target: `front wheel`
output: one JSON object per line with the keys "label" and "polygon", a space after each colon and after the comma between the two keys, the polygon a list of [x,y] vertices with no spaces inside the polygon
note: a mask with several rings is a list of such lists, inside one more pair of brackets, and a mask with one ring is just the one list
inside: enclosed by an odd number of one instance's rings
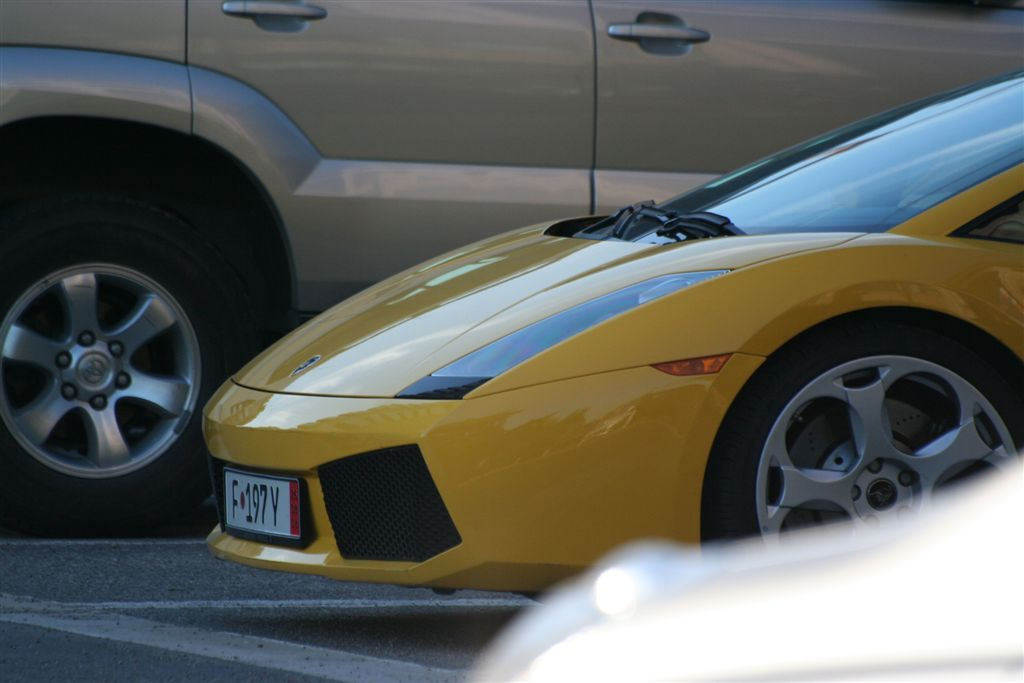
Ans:
{"label": "front wheel", "polygon": [[708,539],[756,534],[774,536],[799,528],[842,520],[875,528],[929,507],[937,491],[980,472],[1018,465],[1017,451],[1024,442],[1024,403],[1021,396],[986,360],[953,340],[901,325],[843,328],[798,344],[768,361],[737,400],[724,421],[709,463],[704,489],[702,535]]}
{"label": "front wheel", "polygon": [[0,520],[9,526],[40,534],[107,534],[141,529],[185,512],[208,495],[199,412],[218,383],[246,357],[251,341],[240,290],[215,252],[201,241],[189,226],[157,208],[108,196],[53,200],[7,212],[0,221],[0,271],[5,273],[0,299],[0,369],[3,385],[0,394]]}

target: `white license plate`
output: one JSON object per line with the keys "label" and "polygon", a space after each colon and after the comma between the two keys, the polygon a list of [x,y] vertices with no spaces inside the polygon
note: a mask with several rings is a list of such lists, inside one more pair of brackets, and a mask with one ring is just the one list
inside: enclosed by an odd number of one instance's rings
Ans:
{"label": "white license plate", "polygon": [[230,528],[293,539],[301,538],[300,491],[298,479],[251,474],[224,468],[224,505],[226,526]]}

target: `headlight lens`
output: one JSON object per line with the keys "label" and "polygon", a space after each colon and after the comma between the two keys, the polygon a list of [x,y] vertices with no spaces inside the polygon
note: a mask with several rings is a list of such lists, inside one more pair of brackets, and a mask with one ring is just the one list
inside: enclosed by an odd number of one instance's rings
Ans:
{"label": "headlight lens", "polygon": [[460,398],[474,388],[554,345],[591,327],[640,305],[711,278],[726,274],[726,269],[667,275],[641,282],[581,304],[527,326],[459,359],[411,385],[398,395],[402,398],[428,398],[433,399]]}

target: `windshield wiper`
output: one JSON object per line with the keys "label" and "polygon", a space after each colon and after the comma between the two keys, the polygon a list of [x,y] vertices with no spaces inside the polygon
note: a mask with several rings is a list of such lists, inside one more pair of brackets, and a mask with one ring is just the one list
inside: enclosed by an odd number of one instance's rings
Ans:
{"label": "windshield wiper", "polygon": [[741,232],[728,217],[710,212],[699,212],[679,214],[672,212],[666,212],[671,217],[662,227],[655,231],[658,236],[673,237],[680,241],[687,239],[700,239],[741,234]]}
{"label": "windshield wiper", "polygon": [[649,235],[681,241],[689,239],[700,239],[741,234],[728,217],[709,212],[680,213],[673,211],[667,211],[656,206],[653,201],[646,201],[622,208],[613,215],[579,232],[596,239],[612,238],[627,241],[637,240]]}

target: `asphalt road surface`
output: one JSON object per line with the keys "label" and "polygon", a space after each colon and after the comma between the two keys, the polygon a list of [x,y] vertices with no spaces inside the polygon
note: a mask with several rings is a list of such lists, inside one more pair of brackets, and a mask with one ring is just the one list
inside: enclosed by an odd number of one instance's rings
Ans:
{"label": "asphalt road surface", "polygon": [[463,680],[474,660],[494,635],[531,601],[514,595],[463,591],[444,597],[428,590],[336,582],[325,579],[252,569],[213,559],[203,538],[216,521],[212,501],[183,523],[157,530],[152,537],[92,540],[33,539],[0,529],[0,679],[7,683],[19,681],[233,681],[383,681],[422,682]]}

